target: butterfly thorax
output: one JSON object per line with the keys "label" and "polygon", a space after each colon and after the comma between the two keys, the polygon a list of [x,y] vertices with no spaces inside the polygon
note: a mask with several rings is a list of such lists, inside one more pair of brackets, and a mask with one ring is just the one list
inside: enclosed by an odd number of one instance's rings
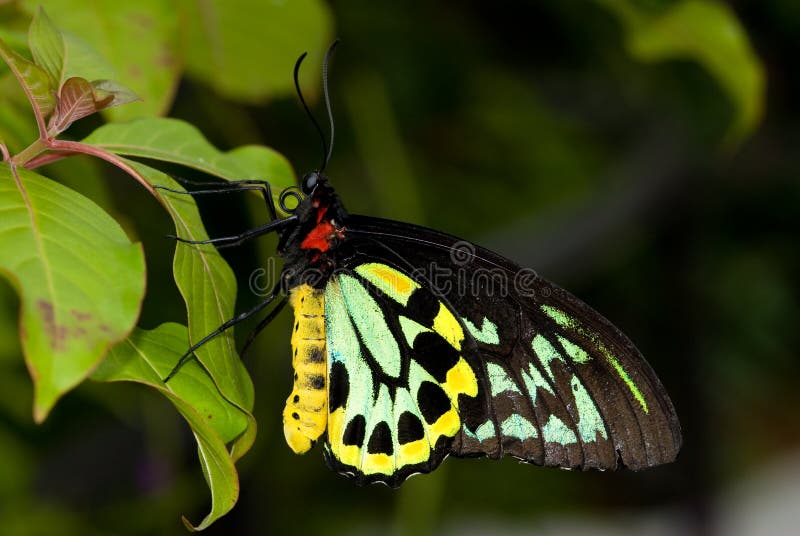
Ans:
{"label": "butterfly thorax", "polygon": [[311,193],[305,196],[294,212],[298,220],[297,225],[282,238],[278,251],[286,260],[283,273],[283,281],[289,289],[304,284],[317,288],[323,287],[336,267],[335,252],[337,247],[345,238],[345,228],[344,224],[347,214],[337,194],[324,177],[320,176],[320,181]]}

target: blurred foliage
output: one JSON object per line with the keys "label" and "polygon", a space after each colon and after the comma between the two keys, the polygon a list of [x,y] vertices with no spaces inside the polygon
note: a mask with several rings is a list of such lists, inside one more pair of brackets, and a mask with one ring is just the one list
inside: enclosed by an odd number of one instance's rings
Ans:
{"label": "blurred foliage", "polygon": [[633,56],[642,61],[661,61],[665,59],[685,57],[699,62],[716,79],[729,95],[737,109],[737,118],[732,122],[727,135],[727,144],[736,144],[756,128],[762,116],[765,83],[762,65],[752,49],[747,35],[733,12],[725,3],[709,0],[685,0],[677,2],[668,2],[661,6],[648,9],[630,0],[598,0],[615,12],[626,28],[628,49]]}
{"label": "blurred foliage", "polygon": [[[214,533],[439,533],[476,524],[521,533],[577,515],[600,521],[665,509],[681,513],[682,533],[711,534],[717,525],[717,493],[800,446],[797,421],[798,331],[800,205],[796,68],[800,12],[790,0],[726,4],[708,1],[456,2],[429,3],[317,2],[94,2],[89,6],[54,0],[41,2],[58,25],[103,54],[117,78],[145,100],[119,109],[116,119],[166,112],[193,125],[222,152],[250,143],[270,146],[288,157],[299,173],[317,166],[322,154],[314,133],[292,94],[291,67],[300,51],[311,51],[300,82],[313,102],[319,94],[320,58],[334,34],[343,39],[330,74],[337,139],[329,174],[350,211],[420,222],[498,249],[513,259],[529,262],[607,315],[636,341],[671,393],[684,427],[685,447],[678,463],[642,473],[583,474],[526,467],[511,461],[449,460],[432,475],[410,479],[398,493],[381,487],[358,488],[325,468],[318,449],[298,458],[284,445],[280,413],[291,384],[288,313],[263,332],[246,363],[254,382],[259,433],[253,450],[239,462],[240,504],[207,531]],[[30,383],[20,357],[15,320],[19,303],[10,287],[0,282],[0,454],[7,469],[0,474],[0,511],[11,534],[118,534],[183,534],[176,512],[197,520],[208,511],[207,489],[196,465],[193,439],[169,403],[136,386],[85,384],[63,401],[44,425],[35,427],[29,417]],[[104,166],[79,159],[48,167],[48,173],[95,200],[144,245],[148,266],[147,293],[139,326],[152,329],[166,321],[186,322],[183,303],[172,279],[171,220],[142,188]],[[197,200],[210,236],[226,236],[265,220],[263,203],[244,195]],[[18,151],[34,136],[28,106],[0,68],[0,137]],[[239,278],[238,311],[258,303],[245,283],[256,268],[275,265],[273,238],[224,253]],[[37,1],[0,5],[0,37],[18,52],[25,47],[24,30]],[[208,170],[194,165],[167,169],[194,180],[207,178]],[[76,123],[70,132],[80,140],[99,124],[92,118]],[[252,324],[236,331],[241,342]]]}

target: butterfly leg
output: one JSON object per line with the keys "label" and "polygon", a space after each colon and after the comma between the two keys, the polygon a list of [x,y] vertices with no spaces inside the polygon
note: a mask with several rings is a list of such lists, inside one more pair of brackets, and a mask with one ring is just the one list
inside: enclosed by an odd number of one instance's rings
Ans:
{"label": "butterfly leg", "polygon": [[294,224],[299,217],[293,215],[286,218],[275,220],[270,222],[246,231],[238,235],[202,240],[191,240],[173,235],[166,235],[167,238],[171,238],[183,243],[196,245],[205,244],[213,244],[218,248],[223,248],[237,246],[248,240],[277,231],[288,225]]}
{"label": "butterfly leg", "polygon": [[243,359],[255,339],[266,327],[281,311],[286,305],[288,300],[284,297],[275,307],[249,334],[240,352],[240,355]]}
{"label": "butterfly leg", "polygon": [[280,292],[280,286],[276,286],[271,294],[253,308],[227,321],[193,345],[184,353],[170,372],[163,380],[165,384],[176,375],[179,371],[188,361],[194,357],[194,352],[203,345],[215,337],[221,334],[228,329],[245,320],[263,309],[279,296]]}
{"label": "butterfly leg", "polygon": [[219,181],[205,182],[197,181],[171,176],[175,180],[181,183],[208,187],[213,185],[217,188],[207,188],[203,190],[191,191],[174,189],[162,186],[153,186],[157,189],[183,195],[195,195],[236,192],[243,191],[258,191],[262,192],[271,220],[275,220],[278,218],[274,200],[272,193],[271,185],[266,181],[254,179],[249,179],[233,181]]}

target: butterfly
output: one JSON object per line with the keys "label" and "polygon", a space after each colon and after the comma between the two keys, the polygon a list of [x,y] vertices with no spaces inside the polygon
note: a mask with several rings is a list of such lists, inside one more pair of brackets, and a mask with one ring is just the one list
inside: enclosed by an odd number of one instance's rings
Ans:
{"label": "butterfly", "polygon": [[[379,482],[398,488],[412,474],[433,472],[447,456],[503,458],[507,455],[536,465],[586,470],[643,469],[675,460],[681,444],[681,431],[673,404],[657,376],[630,340],[611,323],[572,294],[498,254],[445,233],[411,224],[348,213],[324,172],[330,154],[323,137],[324,165],[304,177],[300,186],[285,189],[278,200],[287,217],[278,218],[267,183],[266,196],[273,220],[247,235],[279,234],[277,253],[284,258],[284,268],[275,291],[250,314],[278,299],[279,303],[257,329],[263,328],[288,301],[295,313],[291,341],[294,384],[283,411],[284,436],[289,447],[300,455],[321,442],[325,459],[334,471],[354,478],[359,484]],[[233,320],[192,347],[189,352],[231,325]],[[289,197],[297,199],[294,208],[285,205]]]}

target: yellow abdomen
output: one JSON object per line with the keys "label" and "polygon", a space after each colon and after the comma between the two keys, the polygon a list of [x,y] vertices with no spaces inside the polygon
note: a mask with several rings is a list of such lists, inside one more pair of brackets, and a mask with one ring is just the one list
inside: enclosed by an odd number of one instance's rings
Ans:
{"label": "yellow abdomen", "polygon": [[324,289],[317,289],[305,284],[291,289],[289,301],[293,308],[295,320],[291,340],[294,375],[294,384],[283,413],[284,432],[287,443],[296,454],[306,453],[327,427],[327,361],[325,337]]}

